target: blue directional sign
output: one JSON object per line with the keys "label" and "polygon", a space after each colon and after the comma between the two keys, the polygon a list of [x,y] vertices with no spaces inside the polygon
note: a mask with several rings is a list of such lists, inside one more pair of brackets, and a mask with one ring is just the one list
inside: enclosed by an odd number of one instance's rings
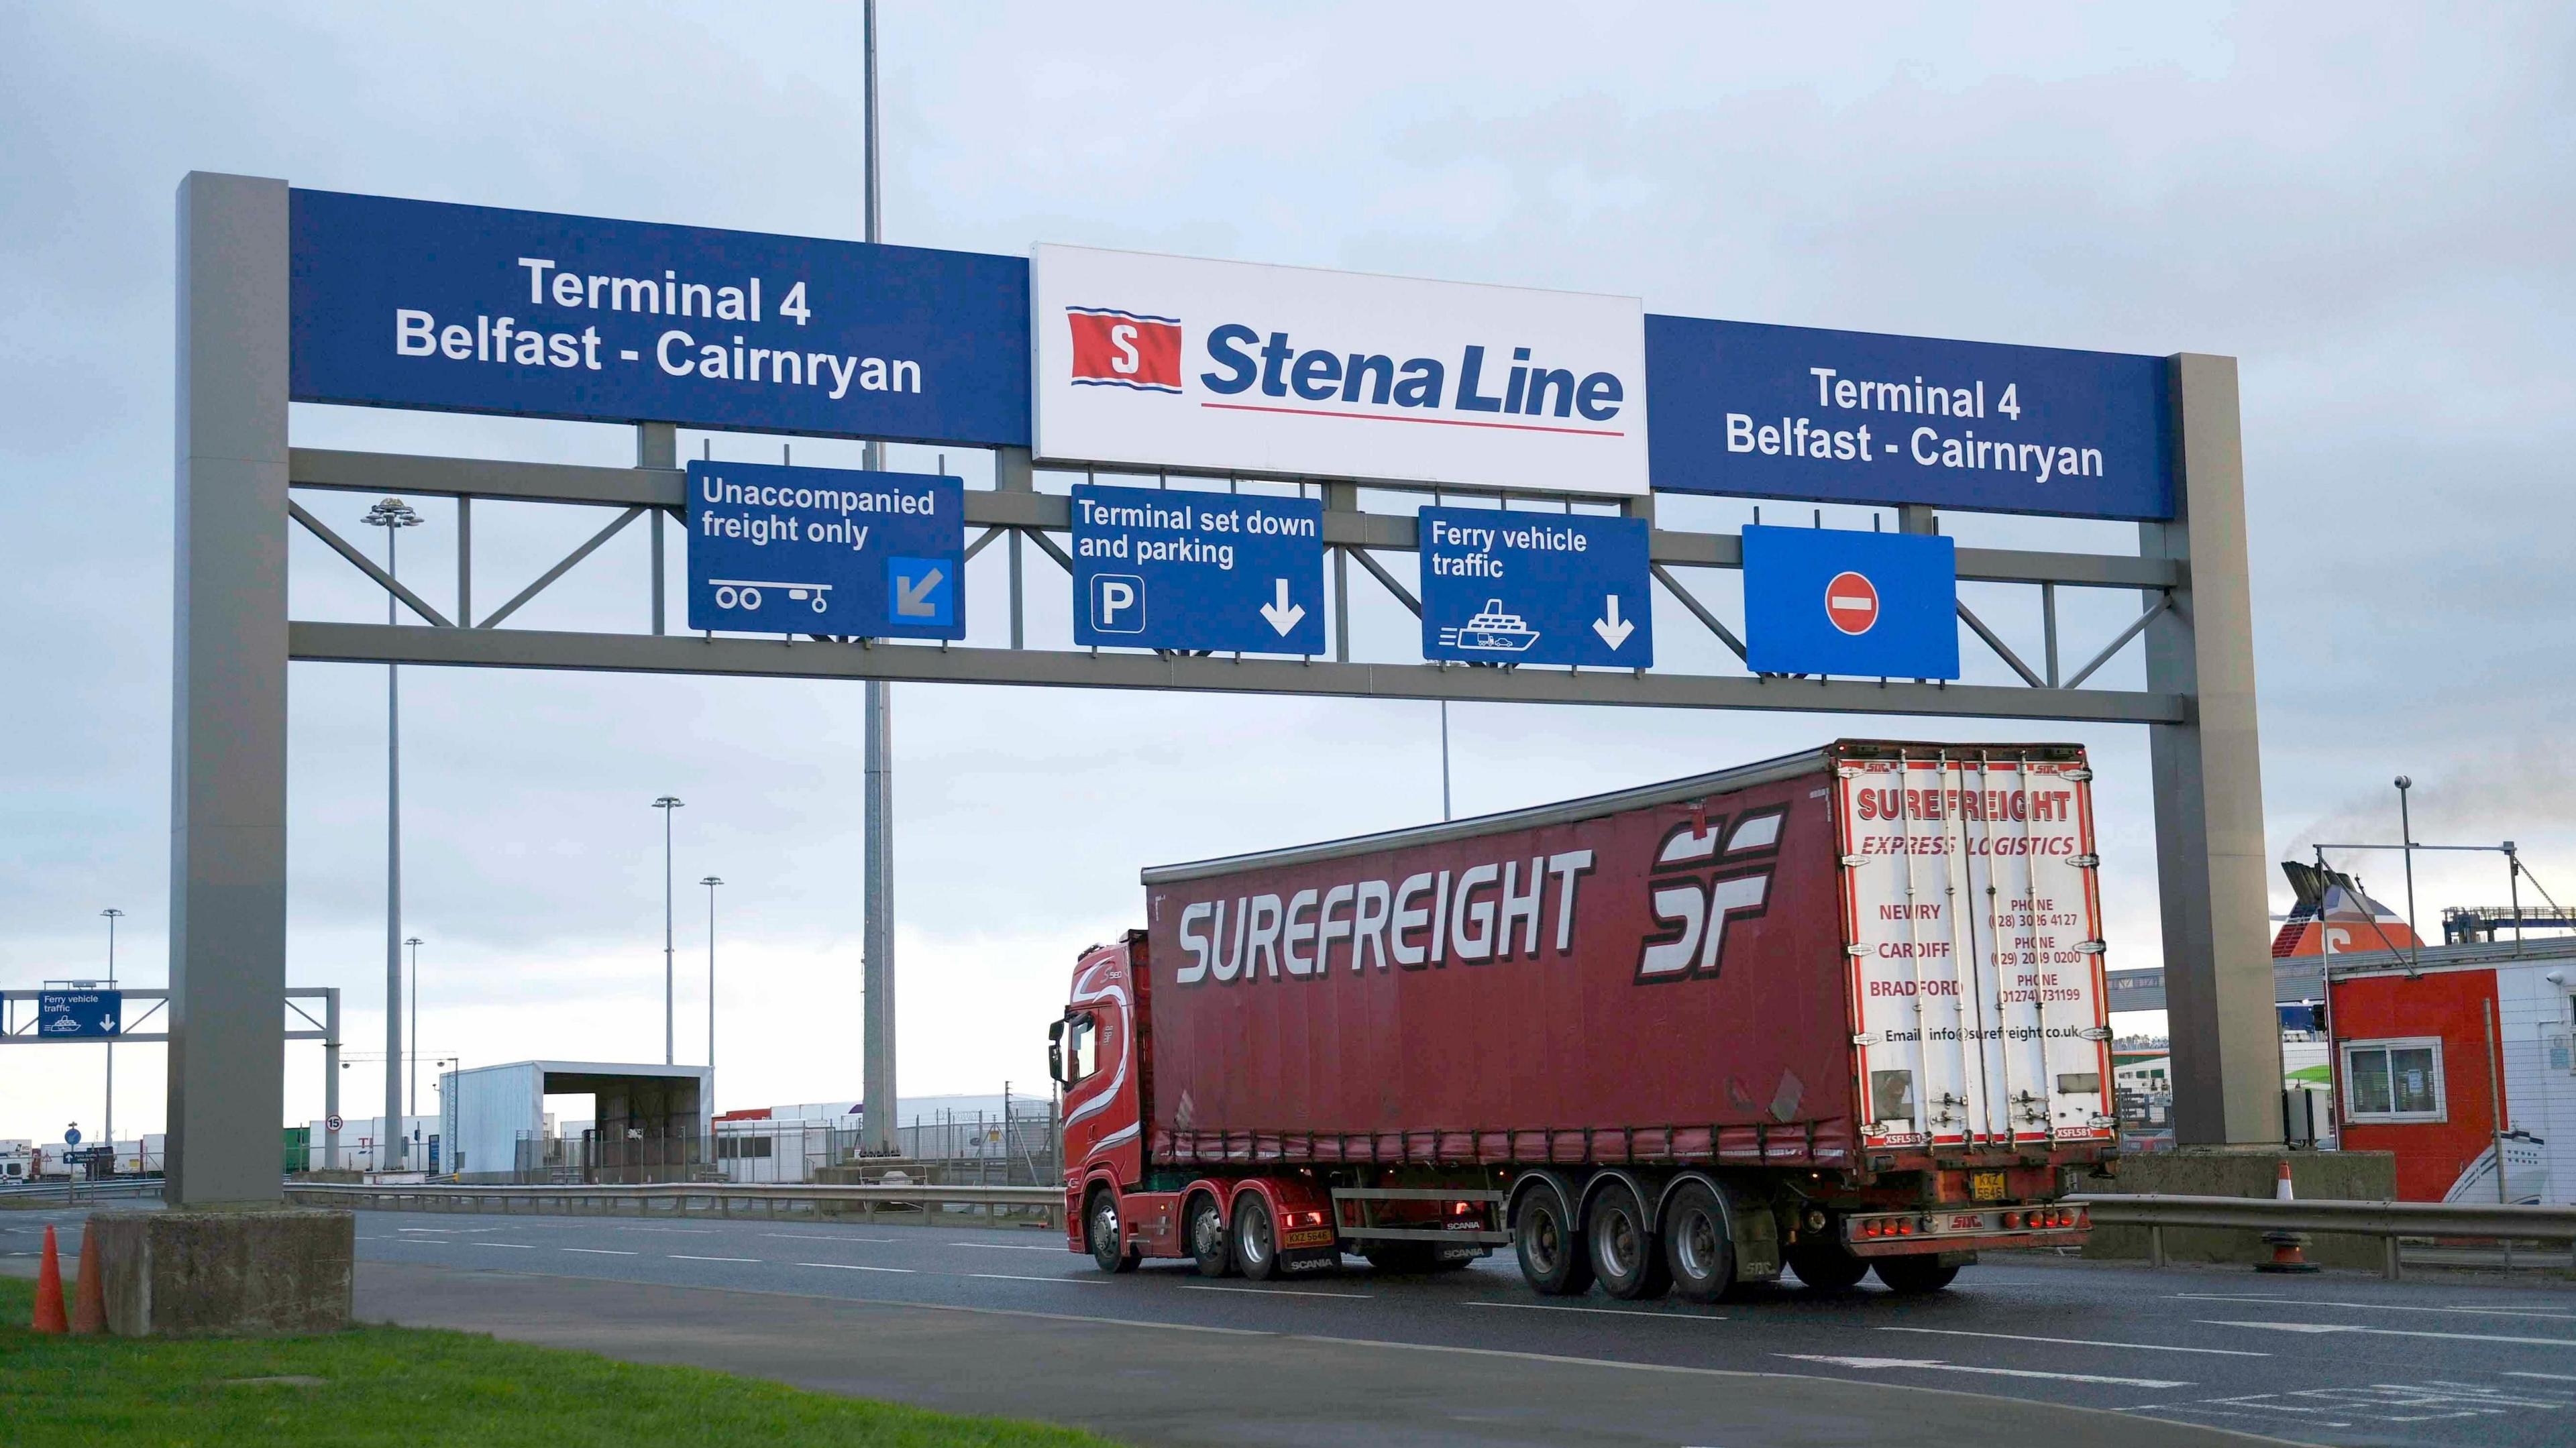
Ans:
{"label": "blue directional sign", "polygon": [[67,1128],[64,1138],[66,1145],[77,1146],[82,1139],[82,1135],[76,1126]]}
{"label": "blue directional sign", "polygon": [[383,406],[1017,447],[1030,443],[1028,263],[1023,259],[300,190],[290,191],[290,393],[295,400]]}
{"label": "blue directional sign", "polygon": [[1325,650],[1321,503],[1273,496],[1077,485],[1071,495],[1075,645],[1315,655]]}
{"label": "blue directional sign", "polygon": [[2162,358],[1647,315],[1645,341],[1653,424],[1649,440],[1650,477],[1657,490],[2127,519],[2162,519],[2174,516],[2167,362]]}
{"label": "blue directional sign", "polygon": [[690,628],[699,630],[878,637],[963,639],[963,484],[953,477],[693,460],[686,468]]}
{"label": "blue directional sign", "polygon": [[39,997],[37,1029],[40,1036],[50,1039],[110,1038],[121,1034],[122,991],[85,989],[42,992]]}
{"label": "blue directional sign", "polygon": [[1751,526],[1742,533],[1747,663],[1757,673],[1802,674],[1946,680],[1960,678],[1955,546],[1947,536]]}
{"label": "blue directional sign", "polygon": [[1422,648],[1425,659],[1494,664],[1530,663],[1643,669],[1653,664],[1648,524],[1639,518],[1429,507],[1419,510]]}

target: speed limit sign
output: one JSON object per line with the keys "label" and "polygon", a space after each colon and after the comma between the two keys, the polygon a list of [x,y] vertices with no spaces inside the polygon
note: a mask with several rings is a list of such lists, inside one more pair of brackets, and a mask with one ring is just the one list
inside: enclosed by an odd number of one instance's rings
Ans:
{"label": "speed limit sign", "polygon": [[334,1132],[340,1131],[344,1124],[342,1116],[335,1114],[327,1117],[325,1123],[327,1129]]}

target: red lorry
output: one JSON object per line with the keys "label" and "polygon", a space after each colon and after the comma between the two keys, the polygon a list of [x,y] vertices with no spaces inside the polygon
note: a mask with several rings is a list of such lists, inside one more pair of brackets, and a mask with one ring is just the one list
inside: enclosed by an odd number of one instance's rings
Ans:
{"label": "red lorry", "polygon": [[1809,1286],[1849,1287],[1871,1270],[1898,1293],[1938,1291],[1983,1247],[2080,1244],[2090,1222],[2059,1199],[2117,1156],[2090,791],[2083,748],[1844,741],[1782,759],[1566,803],[1284,850],[1145,870],[1146,927],[1081,955],[1049,1052],[1063,1094],[1068,1245],[1118,1273],[1154,1256],[1256,1279],[1329,1266],[1352,1252],[1387,1270],[1435,1270],[1509,1246],[1538,1292],[1709,1300],[1790,1267]]}

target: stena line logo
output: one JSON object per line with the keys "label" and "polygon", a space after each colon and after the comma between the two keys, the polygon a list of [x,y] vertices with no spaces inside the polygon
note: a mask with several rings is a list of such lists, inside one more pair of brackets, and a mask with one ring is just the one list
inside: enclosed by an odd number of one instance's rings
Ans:
{"label": "stena line logo", "polygon": [[1067,312],[1071,335],[1071,380],[1074,385],[1123,387],[1136,390],[1178,394],[1182,391],[1182,323],[1177,319],[1109,308],[1069,306]]}

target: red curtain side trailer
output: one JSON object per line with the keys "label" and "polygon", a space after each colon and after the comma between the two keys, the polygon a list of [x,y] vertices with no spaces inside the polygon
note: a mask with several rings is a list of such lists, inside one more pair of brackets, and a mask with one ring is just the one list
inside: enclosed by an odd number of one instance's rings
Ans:
{"label": "red curtain side trailer", "polygon": [[1872,1268],[1896,1291],[1937,1291],[1982,1247],[2079,1243],[2090,1223],[2057,1200],[2117,1156],[2089,772],[2081,746],[1843,742],[1765,763],[1567,803],[1279,851],[1146,870],[1146,927],[1081,956],[1050,1053],[1063,1092],[1068,1245],[1118,1272],[1146,1257],[1194,1258],[1201,1272],[1261,1278],[1336,1264],[1347,1251],[1394,1270],[1436,1270],[1510,1245],[1537,1290],[1711,1299],[1789,1267],[1810,1285],[1848,1286]]}

